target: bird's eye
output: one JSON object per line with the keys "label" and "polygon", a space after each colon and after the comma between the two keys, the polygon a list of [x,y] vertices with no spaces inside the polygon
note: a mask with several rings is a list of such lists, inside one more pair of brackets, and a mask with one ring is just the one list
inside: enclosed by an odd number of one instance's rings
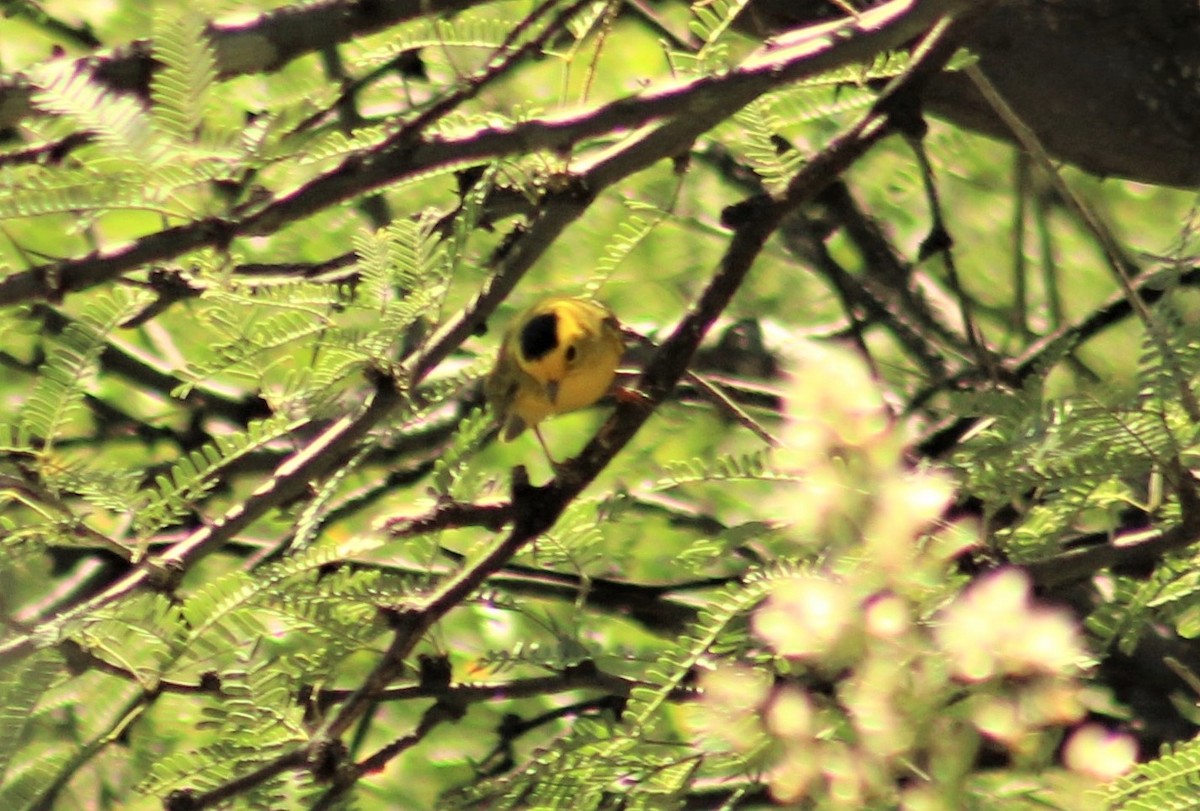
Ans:
{"label": "bird's eye", "polygon": [[575,346],[571,345],[566,348],[565,353],[565,358],[568,363],[572,363],[575,361],[577,354],[577,350]]}

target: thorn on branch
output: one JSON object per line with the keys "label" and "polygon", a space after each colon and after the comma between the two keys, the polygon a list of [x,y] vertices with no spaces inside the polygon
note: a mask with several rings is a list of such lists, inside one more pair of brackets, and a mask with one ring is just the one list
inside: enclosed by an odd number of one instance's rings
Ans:
{"label": "thorn on branch", "polygon": [[887,116],[890,126],[911,141],[922,141],[928,133],[928,125],[923,114],[922,103],[919,93],[921,81],[906,86],[899,91],[882,98],[875,109]]}
{"label": "thorn on branch", "polygon": [[483,177],[486,172],[486,165],[480,164],[464,168],[454,173],[457,188],[457,192],[460,199],[465,198],[467,195]]}
{"label": "thorn on branch", "polygon": [[599,670],[594,660],[590,659],[585,659],[569,665],[562,669],[561,674],[566,680],[590,680],[595,678],[599,674]]}
{"label": "thorn on branch", "polygon": [[444,655],[436,656],[422,654],[418,656],[419,688],[432,691],[444,690],[450,686],[451,680],[451,666],[448,657]]}
{"label": "thorn on branch", "polygon": [[215,669],[202,673],[197,684],[199,692],[214,694],[219,694],[222,689],[222,680],[220,675]]}
{"label": "thorn on branch", "polygon": [[918,251],[918,262],[923,261],[932,256],[947,252],[953,247],[954,241],[946,228],[940,223],[935,223],[926,237],[921,242]]}
{"label": "thorn on branch", "polygon": [[347,763],[348,751],[344,743],[339,739],[324,738],[318,740],[310,747],[308,755],[308,768],[317,782],[332,782],[336,784],[347,779],[351,782],[358,777],[356,770],[346,768]]}
{"label": "thorn on branch", "polygon": [[152,559],[144,560],[142,566],[146,573],[147,584],[154,589],[167,594],[172,594],[179,586],[186,571],[182,561],[169,559],[164,562]]}
{"label": "thorn on branch", "polygon": [[720,216],[721,225],[732,230],[738,229],[750,223],[759,218],[772,208],[775,204],[770,195],[763,193],[746,198],[723,209]]}
{"label": "thorn on branch", "polygon": [[63,658],[66,669],[74,678],[89,671],[92,667],[92,659],[75,640],[65,639],[58,646],[58,651]]}
{"label": "thorn on branch", "polygon": [[[551,202],[551,198],[585,207],[593,201],[596,195],[596,190],[592,188],[586,176],[568,171],[563,171],[550,174],[544,180],[545,195],[541,203],[545,205]],[[569,152],[563,157],[569,157]]]}
{"label": "thorn on branch", "polygon": [[425,62],[421,56],[420,49],[414,49],[401,52],[387,66],[392,69],[403,79],[412,79],[427,82],[429,78]]}
{"label": "thorn on branch", "polygon": [[174,303],[197,297],[203,292],[201,288],[192,284],[178,269],[169,269],[155,266],[150,272],[148,278],[148,287],[157,294],[157,298],[140,311],[121,323],[122,328],[130,329],[142,326],[165,311]]}
{"label": "thorn on branch", "polygon": [[[488,264],[493,267],[500,264],[525,235],[528,231],[528,227],[522,223],[518,223],[504,235],[489,257]],[[486,332],[486,324],[483,328]]]}
{"label": "thorn on branch", "polygon": [[164,811],[196,811],[199,807],[196,794],[194,790],[190,789],[178,789],[171,792],[164,801],[163,805]]}
{"label": "thorn on branch", "polygon": [[420,611],[410,607],[399,608],[391,606],[381,606],[379,611],[389,628],[398,632],[403,631],[407,632],[416,627],[420,619]]}
{"label": "thorn on branch", "polygon": [[430,728],[440,723],[458,721],[465,717],[467,710],[467,703],[452,696],[448,698],[444,697],[439,699],[427,712],[426,717],[422,719],[422,726]]}
{"label": "thorn on branch", "polygon": [[209,217],[200,225],[200,229],[204,235],[203,240],[209,244],[219,253],[227,253],[237,233],[237,229],[234,223],[217,217]]}

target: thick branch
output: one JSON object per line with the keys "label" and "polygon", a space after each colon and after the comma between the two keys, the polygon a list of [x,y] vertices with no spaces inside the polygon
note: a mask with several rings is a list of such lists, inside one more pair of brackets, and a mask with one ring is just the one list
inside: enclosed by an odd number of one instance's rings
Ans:
{"label": "thick branch", "polygon": [[854,63],[905,43],[943,14],[970,5],[966,0],[894,0],[859,18],[804,30],[761,49],[741,66],[721,76],[700,78],[633,95],[581,113],[530,120],[508,127],[483,129],[461,137],[418,136],[387,143],[358,155],[255,212],[233,220],[207,219],[174,227],[141,238],[128,247],[113,252],[40,265],[0,280],[0,306],[38,299],[58,300],[63,295],[105,283],[141,266],[170,260],[203,247],[223,247],[238,237],[270,233],[365,192],[442,167],[479,162],[498,157],[541,150],[568,152],[583,140],[660,121],[665,123],[644,137],[642,150],[618,149],[597,159],[591,194],[661,158],[680,154],[694,139],[759,96],[784,83]]}
{"label": "thick branch", "polygon": [[[206,32],[215,51],[218,74],[223,78],[276,71],[296,59],[422,16],[449,14],[481,4],[482,0],[377,0],[367,3],[350,0],[333,1],[284,7],[261,15],[252,22],[232,25],[210,24]],[[97,79],[113,89],[148,97],[150,83],[157,64],[152,56],[152,44],[144,41],[125,46],[107,55],[90,55],[76,60],[77,69],[91,71]],[[0,82],[0,129],[10,128],[32,113],[32,88],[20,75]]]}

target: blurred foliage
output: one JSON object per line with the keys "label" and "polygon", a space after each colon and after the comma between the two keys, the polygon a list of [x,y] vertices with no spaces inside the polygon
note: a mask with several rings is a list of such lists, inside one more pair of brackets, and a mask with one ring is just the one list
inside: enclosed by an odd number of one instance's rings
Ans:
{"label": "blurred foliage", "polygon": [[[547,293],[598,296],[647,341],[630,343],[628,388],[734,250],[726,208],[763,192],[778,195],[914,64],[907,49],[885,49],[771,88],[639,166],[654,128],[711,115],[718,93],[632,124],[619,114],[650,94],[726,80],[763,51],[734,25],[745,3],[488,2],[435,5],[367,33],[344,37],[282,64],[239,74],[230,32],[272,10],[315,14],[317,4],[12,4],[0,26],[6,92],[28,88],[32,106],[0,143],[0,809],[383,808],[1028,808],[1165,807],[1195,787],[1200,587],[1194,571],[1197,335],[1196,196],[1057,169],[1073,198],[1024,154],[932,120],[920,141],[893,133],[788,218],[763,249],[671,396],[545,531],[524,542],[521,517],[558,491],[528,484],[569,481],[577,467],[552,468],[530,436],[499,444],[479,387],[507,319]],[[141,93],[108,85],[76,63],[93,35],[113,60],[140,42],[157,66]],[[610,400],[544,426],[558,459],[580,452],[612,411]],[[487,145],[582,123],[592,128],[516,148]],[[397,399],[375,423],[360,422],[386,395]],[[1106,231],[1124,252],[1117,263],[1101,248]],[[588,174],[616,155],[632,168]],[[448,604],[454,583],[481,576]],[[368,429],[339,444],[348,424]]]}

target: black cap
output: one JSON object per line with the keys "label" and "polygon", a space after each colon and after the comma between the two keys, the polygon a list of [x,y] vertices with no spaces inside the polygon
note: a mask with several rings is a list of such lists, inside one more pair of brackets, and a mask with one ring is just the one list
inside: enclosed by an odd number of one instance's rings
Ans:
{"label": "black cap", "polygon": [[557,316],[554,312],[536,315],[522,328],[519,336],[521,353],[523,358],[528,361],[537,361],[555,349],[558,345]]}

